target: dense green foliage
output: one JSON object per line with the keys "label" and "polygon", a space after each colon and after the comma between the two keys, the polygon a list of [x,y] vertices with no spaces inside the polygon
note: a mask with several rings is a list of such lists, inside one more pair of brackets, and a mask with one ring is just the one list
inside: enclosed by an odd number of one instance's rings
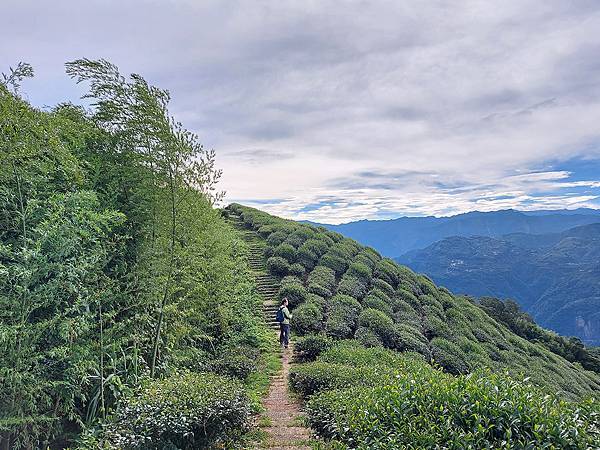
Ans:
{"label": "dense green foliage", "polygon": [[87,448],[96,448],[107,444],[114,448],[151,449],[161,450],[166,448],[189,449],[206,448],[228,443],[244,432],[247,426],[250,413],[249,403],[244,390],[239,382],[209,373],[184,373],[174,375],[163,380],[153,380],[137,394],[123,401],[114,419],[106,424],[102,434],[105,442],[99,442],[92,436],[84,438],[84,443]]}
{"label": "dense green foliage", "polygon": [[[0,85],[0,434],[2,448],[62,448],[73,443],[85,427],[93,438],[103,441],[102,431],[127,419],[131,404],[146,408],[149,422],[152,408],[168,400],[174,409],[202,391],[205,396],[188,413],[198,414],[223,397],[210,397],[222,390],[236,391],[256,368],[256,358],[268,335],[259,313],[260,301],[246,267],[242,242],[211,205],[221,196],[214,188],[220,174],[214,167],[214,153],[204,150],[196,138],[168,115],[168,93],[147,84],[139,75],[124,79],[113,64],[83,60],[67,64],[70,76],[89,83],[93,112],[66,103],[46,112],[35,109],[13,91],[20,80],[32,72],[23,64]],[[220,378],[214,390],[205,375],[194,375],[208,370],[239,377],[240,383]],[[245,411],[251,403],[247,395],[239,395],[235,405]],[[189,370],[184,388],[177,388],[181,369]],[[177,440],[178,428],[169,428],[170,440]],[[149,388],[140,394],[138,387],[150,380]],[[215,439],[222,439],[230,431],[221,429]],[[232,429],[239,430],[242,424],[231,422]],[[167,388],[169,399],[159,397]]]}
{"label": "dense green foliage", "polygon": [[499,322],[503,323],[508,326],[511,330],[520,336],[539,343],[553,352],[572,362],[579,362],[584,368],[600,373],[600,359],[597,353],[592,351],[584,346],[580,339],[573,337],[566,338],[555,333],[542,328],[535,323],[529,314],[523,312],[518,304],[512,300],[502,301],[498,299],[489,297],[483,297],[479,302],[481,306],[488,314]]}
{"label": "dense green foliage", "polygon": [[230,209],[241,215],[247,226],[254,229],[267,227],[272,234],[264,234],[267,244],[274,248],[293,235],[310,235],[310,240],[294,239],[294,245],[311,257],[297,260],[306,267],[307,276],[281,278],[281,293],[303,292],[294,298],[294,313],[299,317],[294,331],[306,335],[297,340],[295,349],[299,364],[293,367],[289,376],[290,387],[305,399],[310,426],[332,448],[453,448],[593,448],[600,438],[598,423],[600,408],[597,398],[600,387],[600,376],[565,358],[537,338],[513,328],[514,324],[498,318],[467,297],[454,296],[448,290],[436,287],[428,277],[418,275],[369,249],[329,231],[283,220],[249,208],[231,204]]}
{"label": "dense green foliage", "polygon": [[326,351],[313,363],[302,365],[290,375],[291,386],[304,396],[311,396],[306,407],[310,424],[320,436],[338,443],[334,448],[380,449],[389,448],[421,449],[426,448],[472,449],[491,448],[568,448],[579,449],[594,448],[600,439],[600,403],[589,400],[574,404],[542,393],[526,381],[517,381],[503,374],[480,371],[467,375],[453,376],[433,368],[415,355],[394,353],[388,350],[367,349],[343,343]]}

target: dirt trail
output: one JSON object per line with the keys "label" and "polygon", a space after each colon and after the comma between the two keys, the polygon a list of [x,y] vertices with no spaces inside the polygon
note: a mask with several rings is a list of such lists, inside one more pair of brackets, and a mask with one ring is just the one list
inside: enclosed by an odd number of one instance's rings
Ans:
{"label": "dirt trail", "polygon": [[[260,422],[265,425],[263,429],[268,436],[262,448],[276,450],[293,449],[298,450],[311,449],[307,442],[310,438],[310,432],[302,423],[303,414],[300,410],[298,401],[292,397],[289,391],[287,382],[293,351],[293,342],[290,342],[289,348],[282,351],[282,369],[278,374],[272,377],[269,392],[263,403],[265,411]],[[275,320],[275,315],[278,306],[277,299],[277,294],[279,287],[279,281],[268,273],[264,256],[265,243],[256,232],[244,228],[240,217],[231,214],[229,219],[240,232],[248,247],[248,260],[250,268],[255,278],[258,290],[263,300],[263,312],[265,320],[270,327],[274,330],[273,339],[277,341],[279,325]]]}
{"label": "dirt trail", "polygon": [[287,381],[293,350],[293,343],[290,343],[290,348],[283,351],[283,366],[281,372],[272,379],[268,395],[265,399],[264,404],[266,410],[263,415],[269,419],[270,426],[263,429],[268,433],[267,448],[274,449],[311,449],[307,444],[310,437],[310,431],[302,425],[302,415],[297,401],[291,397],[288,387]]}

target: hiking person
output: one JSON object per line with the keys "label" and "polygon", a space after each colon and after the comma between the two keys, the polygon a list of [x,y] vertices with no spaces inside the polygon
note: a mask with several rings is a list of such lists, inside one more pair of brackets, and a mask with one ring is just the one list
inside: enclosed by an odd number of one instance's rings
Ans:
{"label": "hiking person", "polygon": [[280,323],[280,345],[288,349],[289,341],[290,319],[292,319],[292,315],[289,311],[288,307],[288,300],[285,296],[281,302],[280,306],[277,312],[276,320]]}

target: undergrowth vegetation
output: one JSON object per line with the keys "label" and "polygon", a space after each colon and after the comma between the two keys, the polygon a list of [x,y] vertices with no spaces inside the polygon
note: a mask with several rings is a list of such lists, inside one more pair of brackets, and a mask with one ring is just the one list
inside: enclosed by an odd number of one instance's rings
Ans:
{"label": "undergrowth vegetation", "polygon": [[316,362],[300,365],[290,376],[291,387],[308,399],[306,407],[310,424],[319,436],[328,440],[330,448],[383,449],[397,448],[410,449],[435,448],[461,449],[502,448],[510,449],[539,448],[565,448],[582,449],[593,448],[600,440],[600,405],[591,399],[575,403],[544,394],[526,380],[518,380],[501,373],[479,370],[467,375],[453,376],[427,364],[421,356],[409,353],[398,354],[384,349],[377,350],[362,348],[355,344],[342,342],[323,353]]}

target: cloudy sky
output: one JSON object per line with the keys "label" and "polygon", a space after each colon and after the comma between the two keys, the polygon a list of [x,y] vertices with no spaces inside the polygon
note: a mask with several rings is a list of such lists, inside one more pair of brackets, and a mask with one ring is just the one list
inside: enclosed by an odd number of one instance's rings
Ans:
{"label": "cloudy sky", "polygon": [[24,83],[23,93],[33,104],[45,108],[67,99],[77,102],[83,90],[64,74],[64,62],[80,57],[109,59],[125,73],[136,72],[172,93],[172,112],[188,128],[198,133],[206,146],[215,149],[224,174],[221,185],[230,201],[246,203],[286,217],[336,223],[365,218],[387,218],[405,215],[447,215],[474,210],[600,207],[600,2],[593,0],[415,1],[222,1],[1,0],[0,29],[0,72],[22,60],[33,64],[37,77]]}

